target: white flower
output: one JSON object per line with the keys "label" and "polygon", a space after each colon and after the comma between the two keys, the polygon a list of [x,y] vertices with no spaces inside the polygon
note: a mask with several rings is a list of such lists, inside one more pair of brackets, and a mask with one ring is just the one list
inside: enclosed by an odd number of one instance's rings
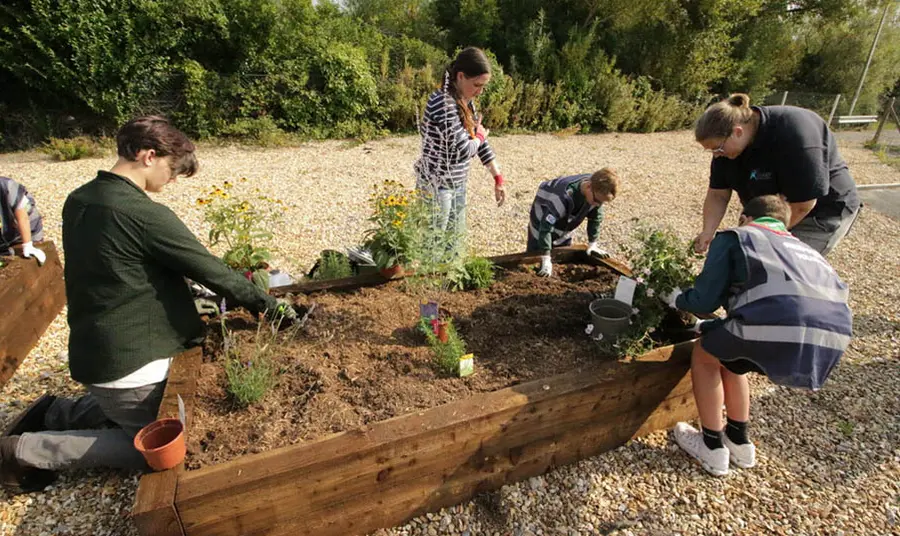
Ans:
{"label": "white flower", "polygon": [[588,324],[585,329],[585,333],[588,335],[590,335],[593,331],[594,327],[593,324]]}
{"label": "white flower", "polygon": [[652,297],[655,295],[655,291],[651,288],[648,288],[646,292],[646,294],[648,297]]}
{"label": "white flower", "polygon": [[639,314],[639,309],[635,307],[636,308],[632,308],[632,314],[636,315]]}
{"label": "white flower", "polygon": [[640,277],[638,277],[637,276],[636,281],[639,284],[643,284],[645,282],[644,278]]}
{"label": "white flower", "polygon": [[650,333],[654,333],[656,330],[656,328],[654,327],[650,327],[652,328],[649,328],[648,332]]}
{"label": "white flower", "polygon": [[603,339],[604,337],[603,333],[598,333],[594,338],[595,341],[599,341]]}
{"label": "white flower", "polygon": [[642,271],[643,274],[648,276],[651,274],[651,270],[647,267],[645,267]]}

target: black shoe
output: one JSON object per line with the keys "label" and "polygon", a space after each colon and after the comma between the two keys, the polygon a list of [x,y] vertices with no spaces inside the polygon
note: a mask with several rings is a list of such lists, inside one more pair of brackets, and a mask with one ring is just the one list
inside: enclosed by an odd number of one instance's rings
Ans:
{"label": "black shoe", "polygon": [[15,448],[21,434],[29,432],[38,432],[44,430],[44,417],[56,397],[52,395],[45,394],[34,401],[10,423],[0,438],[0,487],[13,494],[27,493],[42,490],[54,482],[59,475],[54,471],[23,466],[15,457]]}
{"label": "black shoe", "polygon": [[56,396],[45,394],[35,400],[22,412],[16,417],[4,431],[2,436],[20,435],[29,432],[37,432],[45,430],[44,419],[47,412],[52,403],[56,400]]}
{"label": "black shoe", "polygon": [[15,495],[43,490],[57,479],[58,474],[53,471],[24,466],[15,457],[15,450],[20,436],[5,436],[0,439],[0,487],[10,493]]}

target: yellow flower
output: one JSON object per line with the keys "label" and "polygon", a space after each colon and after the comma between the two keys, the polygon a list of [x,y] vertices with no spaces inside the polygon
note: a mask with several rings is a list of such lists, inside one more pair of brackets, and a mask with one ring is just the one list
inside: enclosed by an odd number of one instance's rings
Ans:
{"label": "yellow flower", "polygon": [[225,189],[229,189],[232,188],[232,185],[228,180],[224,181],[223,185]]}
{"label": "yellow flower", "polygon": [[247,181],[248,180],[244,177],[241,177],[239,180],[239,182],[243,182],[242,183]]}

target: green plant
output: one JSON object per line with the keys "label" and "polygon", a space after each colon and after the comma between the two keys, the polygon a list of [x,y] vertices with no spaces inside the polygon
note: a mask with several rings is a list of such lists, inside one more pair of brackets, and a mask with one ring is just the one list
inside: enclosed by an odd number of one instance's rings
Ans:
{"label": "green plant", "polygon": [[846,420],[840,420],[837,424],[837,429],[844,437],[848,438],[852,437],[855,427],[854,423]]}
{"label": "green plant", "polygon": [[418,325],[420,331],[424,333],[433,354],[433,360],[436,366],[443,372],[449,375],[459,375],[459,359],[466,354],[466,347],[464,341],[457,331],[451,319],[445,319],[446,324],[447,342],[442,342],[435,333],[432,323],[432,319],[421,318]]}
{"label": "green plant", "polygon": [[338,252],[330,251],[325,251],[320,255],[317,267],[313,275],[313,280],[323,280],[344,278],[349,277],[353,274],[349,259],[344,255]]}
{"label": "green plant", "polygon": [[450,281],[450,288],[455,291],[480,289],[489,287],[494,283],[495,279],[494,274],[495,266],[489,259],[477,256],[467,258],[464,262],[452,267],[448,277]]}
{"label": "green plant", "polygon": [[85,136],[77,136],[79,137],[61,139],[51,137],[41,150],[57,161],[70,161],[97,156],[104,154],[105,150],[97,141]]}
{"label": "green plant", "polygon": [[412,261],[411,250],[415,233],[419,224],[418,211],[419,200],[414,191],[407,190],[401,183],[389,179],[380,184],[376,184],[370,197],[372,212],[369,221],[375,226],[366,232],[366,245],[379,269],[389,268],[396,265],[406,266]]}
{"label": "green plant", "polygon": [[[273,199],[263,195],[257,195],[256,201],[252,202],[243,197],[234,197],[231,193],[235,185],[226,180],[221,188],[217,186],[208,192],[208,197],[197,199],[197,205],[206,207],[204,217],[211,226],[208,237],[211,248],[223,243],[227,248],[222,257],[224,262],[232,268],[243,273],[252,272],[266,267],[271,254],[267,245],[274,237],[269,229],[275,228],[281,221],[280,215],[284,204],[281,200]],[[242,177],[239,182],[247,182]]]}
{"label": "green plant", "polygon": [[272,365],[269,356],[278,333],[278,323],[266,326],[261,314],[257,329],[253,354],[247,358],[242,358],[233,333],[226,325],[225,320],[226,316],[225,303],[223,299],[220,320],[223,342],[226,378],[229,392],[238,406],[247,407],[261,400],[274,383],[275,379],[275,369]]}
{"label": "green plant", "polygon": [[601,345],[608,351],[632,356],[642,354],[651,349],[654,344],[654,334],[669,311],[668,307],[659,297],[675,288],[688,289],[693,283],[693,259],[698,256],[693,252],[692,244],[685,244],[669,229],[652,228],[648,226],[639,226],[634,234],[638,246],[626,247],[626,252],[631,264],[637,285],[633,299],[633,311],[632,322],[628,329],[614,341],[601,341]]}

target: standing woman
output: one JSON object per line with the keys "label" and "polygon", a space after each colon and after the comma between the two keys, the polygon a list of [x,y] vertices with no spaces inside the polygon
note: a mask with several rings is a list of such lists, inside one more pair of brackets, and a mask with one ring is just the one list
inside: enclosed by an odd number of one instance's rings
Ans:
{"label": "standing woman", "polygon": [[790,106],[750,106],[750,98],[744,94],[733,94],[727,99],[711,105],[698,120],[695,129],[695,139],[713,155],[709,185],[703,208],[703,228],[695,241],[695,250],[701,253],[707,250],[725,213],[733,190],[737,192],[743,205],[755,197],[773,194],[782,195],[791,206],[791,218],[787,227],[793,235],[823,255],[827,255],[849,231],[858,214],[860,204],[855,183],[838,150],[834,136],[824,121],[813,111]]}
{"label": "standing woman", "polygon": [[497,205],[501,206],[505,199],[504,182],[494,153],[487,141],[489,131],[483,127],[472,100],[481,94],[491,77],[490,63],[484,52],[476,47],[469,47],[461,51],[446,71],[444,85],[429,97],[420,129],[422,140],[422,154],[414,167],[417,178],[417,189],[432,199],[434,204],[433,224],[436,230],[450,234],[449,249],[457,251],[465,235],[466,227],[466,186],[471,161],[476,155],[494,178],[494,192]]}

